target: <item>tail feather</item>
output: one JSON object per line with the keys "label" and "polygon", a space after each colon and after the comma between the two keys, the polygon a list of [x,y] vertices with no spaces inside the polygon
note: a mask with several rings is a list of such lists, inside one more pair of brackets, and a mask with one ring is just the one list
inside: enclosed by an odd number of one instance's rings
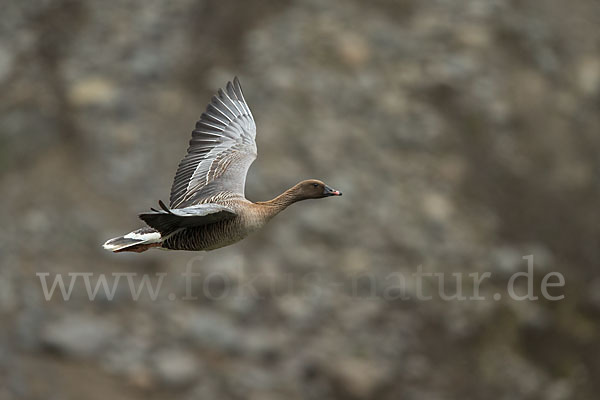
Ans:
{"label": "tail feather", "polygon": [[141,228],[126,235],[110,239],[103,244],[104,249],[115,252],[131,251],[136,252],[141,252],[146,250],[151,247],[156,247],[160,246],[161,240],[161,234],[152,228]]}

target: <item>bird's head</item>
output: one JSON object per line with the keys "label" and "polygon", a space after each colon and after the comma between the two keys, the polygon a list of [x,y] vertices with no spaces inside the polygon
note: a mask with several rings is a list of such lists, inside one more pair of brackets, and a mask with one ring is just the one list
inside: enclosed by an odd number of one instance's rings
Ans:
{"label": "bird's head", "polygon": [[305,180],[301,182],[296,185],[295,190],[297,196],[302,199],[315,199],[333,196],[341,196],[343,193],[328,186],[323,182],[319,180],[313,179]]}

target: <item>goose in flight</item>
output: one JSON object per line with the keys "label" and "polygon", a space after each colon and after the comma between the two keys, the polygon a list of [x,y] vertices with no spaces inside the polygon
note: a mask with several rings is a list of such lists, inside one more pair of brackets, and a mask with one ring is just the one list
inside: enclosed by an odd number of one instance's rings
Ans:
{"label": "goose in flight", "polygon": [[223,247],[238,242],[254,231],[262,227],[273,217],[297,201],[343,195],[340,191],[332,189],[319,180],[313,179],[302,181],[271,200],[262,202],[252,202],[245,198],[244,190],[247,171],[257,155],[255,121],[243,95],[240,83],[236,77],[215,95],[195,126],[187,153],[179,165],[171,190],[169,207],[159,200],[159,208],[138,215],[148,225],[122,236],[108,240],[103,246],[107,250],[115,252],[142,252],[152,248],[158,248],[175,250],[206,251]]}

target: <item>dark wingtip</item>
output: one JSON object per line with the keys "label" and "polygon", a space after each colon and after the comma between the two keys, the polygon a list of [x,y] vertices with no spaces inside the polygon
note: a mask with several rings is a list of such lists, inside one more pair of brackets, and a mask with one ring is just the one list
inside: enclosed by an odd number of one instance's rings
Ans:
{"label": "dark wingtip", "polygon": [[239,80],[238,76],[234,76],[233,83],[234,91],[240,101],[245,102],[240,80]]}
{"label": "dark wingtip", "polygon": [[242,91],[241,84],[239,79],[238,76],[234,76],[233,80],[233,84],[235,88],[239,89],[240,93]]}
{"label": "dark wingtip", "polygon": [[227,82],[226,87],[226,91],[229,96],[235,99],[237,99],[237,95],[235,91],[234,86],[232,83],[233,82]]}

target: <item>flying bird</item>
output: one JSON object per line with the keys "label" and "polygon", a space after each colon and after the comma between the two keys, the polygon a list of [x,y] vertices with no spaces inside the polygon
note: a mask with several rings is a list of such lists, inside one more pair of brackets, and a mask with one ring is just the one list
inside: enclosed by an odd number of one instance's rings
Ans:
{"label": "flying bird", "polygon": [[340,191],[331,188],[318,179],[303,180],[270,201],[253,202],[245,198],[244,191],[247,171],[257,156],[255,121],[243,95],[239,80],[236,76],[232,82],[228,82],[225,89],[218,90],[193,130],[187,154],[179,164],[171,190],[169,207],[159,200],[159,208],[138,215],[148,225],[122,236],[108,240],[103,246],[107,250],[115,252],[142,252],[152,248],[176,250],[205,251],[212,250],[236,243],[263,226],[276,215],[297,201],[343,195]]}

